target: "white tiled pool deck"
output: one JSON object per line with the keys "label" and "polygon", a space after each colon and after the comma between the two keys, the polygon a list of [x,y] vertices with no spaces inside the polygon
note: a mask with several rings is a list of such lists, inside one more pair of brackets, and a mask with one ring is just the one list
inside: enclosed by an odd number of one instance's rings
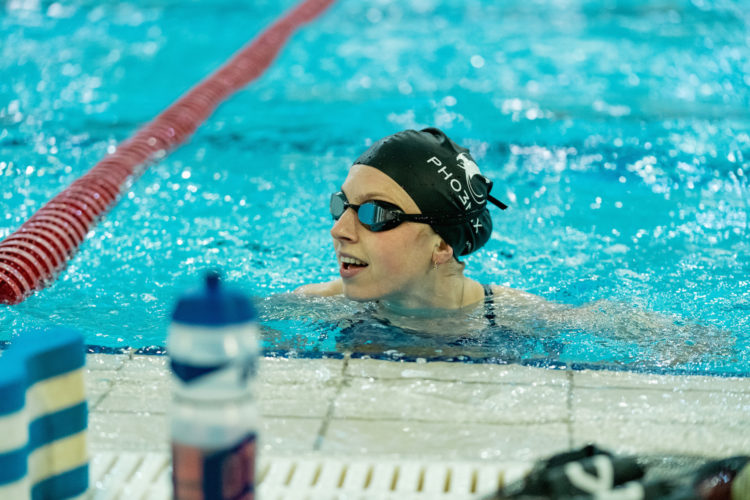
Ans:
{"label": "white tiled pool deck", "polygon": [[[529,462],[566,449],[592,443],[622,454],[695,456],[711,458],[750,453],[750,378],[654,375],[623,372],[556,370],[510,365],[491,365],[434,362],[416,363],[355,359],[305,359],[263,358],[259,375],[258,398],[263,419],[260,430],[261,457],[331,456],[340,459],[363,457],[386,460],[409,458],[431,461]],[[166,356],[89,354],[86,379],[89,402],[89,441],[92,454],[111,452],[168,452],[170,382]]]}

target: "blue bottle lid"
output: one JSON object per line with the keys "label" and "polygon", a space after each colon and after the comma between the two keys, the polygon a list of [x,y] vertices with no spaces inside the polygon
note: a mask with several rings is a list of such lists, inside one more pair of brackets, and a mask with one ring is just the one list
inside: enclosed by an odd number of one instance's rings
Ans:
{"label": "blue bottle lid", "polygon": [[206,275],[204,288],[184,295],[180,298],[172,316],[172,321],[186,324],[204,326],[219,326],[249,322],[257,318],[257,312],[250,300],[243,293],[221,284],[219,272],[211,271]]}

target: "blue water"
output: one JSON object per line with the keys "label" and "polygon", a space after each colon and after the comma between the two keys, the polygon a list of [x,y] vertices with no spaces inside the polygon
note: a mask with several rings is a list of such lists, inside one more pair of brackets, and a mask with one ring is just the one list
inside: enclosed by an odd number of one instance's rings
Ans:
{"label": "blue water", "polygon": [[[593,364],[652,370],[670,369],[719,374],[750,373],[750,245],[748,235],[750,128],[750,11],[744,3],[676,0],[652,1],[339,0],[325,15],[296,33],[265,75],[222,105],[188,143],[148,169],[93,232],[55,284],[14,307],[0,306],[0,340],[49,324],[78,325],[90,343],[107,347],[162,346],[176,295],[197,284],[204,269],[219,266],[228,279],[258,300],[269,351],[310,353],[347,350],[390,355]],[[9,0],[0,15],[0,238],[11,233],[48,200],[223,62],[295,1],[226,0],[114,2]],[[467,259],[467,273],[476,280],[513,286],[582,309],[601,323],[596,329],[539,329],[538,337],[497,331],[446,342],[381,327],[378,322],[351,336],[345,318],[369,313],[359,305],[337,300],[306,300],[285,295],[299,284],[335,278],[336,267],[329,235],[328,194],[339,187],[351,162],[371,141],[406,127],[441,126],[456,141],[468,146],[485,174],[496,182],[493,194],[512,205],[508,212],[494,212],[495,231],[489,245]],[[518,321],[534,327],[533,314]]]}

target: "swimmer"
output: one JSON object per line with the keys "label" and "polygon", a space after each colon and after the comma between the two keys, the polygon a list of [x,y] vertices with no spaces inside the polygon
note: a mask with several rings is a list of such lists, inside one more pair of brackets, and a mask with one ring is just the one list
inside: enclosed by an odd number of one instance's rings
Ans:
{"label": "swimmer", "polygon": [[341,278],[330,282],[300,286],[295,292],[309,295],[326,296],[342,295],[356,301],[377,301],[389,310],[402,313],[415,310],[460,309],[485,301],[487,297],[529,305],[546,302],[543,298],[513,288],[482,284],[464,275],[464,264],[459,259],[479,249],[489,240],[492,230],[490,203],[502,211],[508,207],[490,194],[492,182],[482,174],[468,150],[458,145],[435,127],[419,131],[406,130],[384,138],[374,144],[354,162],[340,190],[331,196],[330,209],[334,222],[331,232]]}
{"label": "swimmer", "polygon": [[374,144],[354,162],[340,190],[330,197],[330,210],[334,223],[331,230],[340,278],[330,282],[302,285],[294,293],[311,296],[342,296],[355,301],[375,303],[379,315],[387,324],[431,334],[450,332],[459,336],[487,327],[506,333],[535,336],[563,331],[587,331],[652,345],[653,339],[672,338],[678,346],[663,341],[666,363],[679,361],[702,352],[731,349],[732,337],[717,329],[685,321],[678,317],[640,310],[606,299],[578,306],[554,302],[533,294],[505,286],[480,283],[464,275],[465,264],[459,260],[482,247],[489,240],[492,230],[491,211],[506,210],[506,205],[491,195],[492,182],[482,175],[468,150],[458,145],[435,127],[418,131],[406,130],[384,138]]}

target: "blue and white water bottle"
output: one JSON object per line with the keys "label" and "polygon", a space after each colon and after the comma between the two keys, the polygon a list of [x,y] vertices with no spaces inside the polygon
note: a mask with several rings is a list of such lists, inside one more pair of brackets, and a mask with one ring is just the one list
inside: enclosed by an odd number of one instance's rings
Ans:
{"label": "blue and white water bottle", "polygon": [[212,272],[207,275],[204,289],[181,296],[174,311],[169,331],[167,348],[170,358],[174,384],[171,418],[174,499],[254,499],[256,437],[259,419],[252,389],[252,384],[259,358],[257,312],[246,295],[221,284],[218,273]]}

